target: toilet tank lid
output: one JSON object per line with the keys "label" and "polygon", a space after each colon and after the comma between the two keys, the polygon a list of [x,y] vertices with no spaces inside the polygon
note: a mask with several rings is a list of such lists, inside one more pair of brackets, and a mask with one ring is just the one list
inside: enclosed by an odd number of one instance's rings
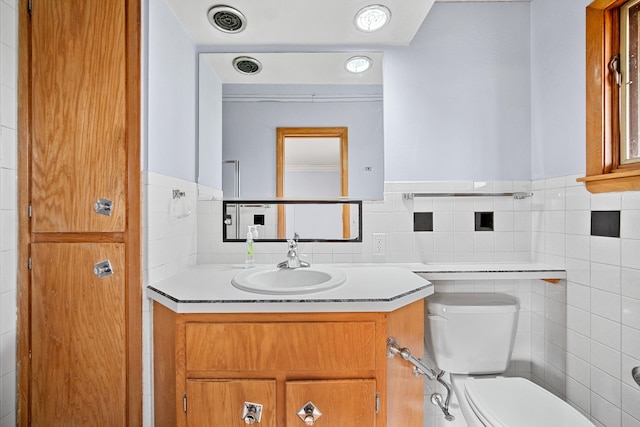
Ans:
{"label": "toilet tank lid", "polygon": [[497,293],[436,293],[426,298],[427,306],[427,310],[429,314],[437,314],[442,315],[446,313],[500,313],[515,312],[519,310],[519,303],[517,299],[509,295]]}

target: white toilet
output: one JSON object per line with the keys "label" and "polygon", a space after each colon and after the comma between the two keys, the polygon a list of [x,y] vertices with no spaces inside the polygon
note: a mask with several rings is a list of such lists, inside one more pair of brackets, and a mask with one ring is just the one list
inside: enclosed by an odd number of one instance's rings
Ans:
{"label": "white toilet", "polygon": [[427,352],[438,368],[450,374],[452,386],[467,424],[471,427],[541,427],[545,426],[566,427],[594,426],[591,422],[567,403],[541,387],[524,378],[496,376],[507,369],[512,353],[518,317],[519,303],[515,298],[505,294],[437,293],[426,298],[425,341]]}

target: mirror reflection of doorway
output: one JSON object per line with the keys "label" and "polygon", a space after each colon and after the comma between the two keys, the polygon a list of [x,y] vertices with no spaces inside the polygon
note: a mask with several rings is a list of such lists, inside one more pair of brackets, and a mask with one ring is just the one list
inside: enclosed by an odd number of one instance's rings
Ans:
{"label": "mirror reflection of doorway", "polygon": [[[282,198],[294,198],[324,200],[348,196],[348,129],[344,127],[324,127],[320,128],[277,128],[276,143],[276,196]],[[327,212],[319,212],[316,204],[314,212],[302,212],[305,208],[309,210],[309,205],[278,205],[278,239],[292,238],[295,232],[303,239],[307,236],[319,234],[326,238],[350,238],[350,218],[348,205],[326,205]],[[313,233],[308,232],[308,227],[313,228]]]}

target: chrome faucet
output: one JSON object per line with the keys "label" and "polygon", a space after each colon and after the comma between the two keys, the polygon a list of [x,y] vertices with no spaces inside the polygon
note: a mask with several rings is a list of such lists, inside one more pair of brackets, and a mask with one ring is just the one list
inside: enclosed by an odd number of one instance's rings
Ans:
{"label": "chrome faucet", "polygon": [[277,268],[293,269],[297,268],[306,267],[310,267],[310,264],[307,262],[299,260],[297,249],[298,251],[298,245],[296,237],[298,233],[296,233],[293,239],[288,240],[288,247],[287,260],[280,262],[277,266]]}

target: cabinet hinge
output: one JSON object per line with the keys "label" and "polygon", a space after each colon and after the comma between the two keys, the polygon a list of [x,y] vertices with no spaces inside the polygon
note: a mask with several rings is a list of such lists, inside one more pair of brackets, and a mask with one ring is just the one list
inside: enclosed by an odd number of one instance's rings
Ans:
{"label": "cabinet hinge", "polygon": [[184,393],[183,398],[183,410],[186,414],[187,410],[187,397],[186,393]]}
{"label": "cabinet hinge", "polygon": [[375,397],[375,412],[378,413],[380,412],[380,396],[379,392],[376,392]]}
{"label": "cabinet hinge", "polygon": [[30,256],[28,259],[28,270],[31,271],[32,269],[32,259]]}
{"label": "cabinet hinge", "polygon": [[31,218],[32,218],[33,210],[31,203],[28,207],[28,217]]}
{"label": "cabinet hinge", "polygon": [[28,356],[31,361],[32,356],[32,352],[30,349],[29,352]]}
{"label": "cabinet hinge", "polygon": [[28,0],[28,11],[29,15],[31,15],[32,9],[32,0]]}

